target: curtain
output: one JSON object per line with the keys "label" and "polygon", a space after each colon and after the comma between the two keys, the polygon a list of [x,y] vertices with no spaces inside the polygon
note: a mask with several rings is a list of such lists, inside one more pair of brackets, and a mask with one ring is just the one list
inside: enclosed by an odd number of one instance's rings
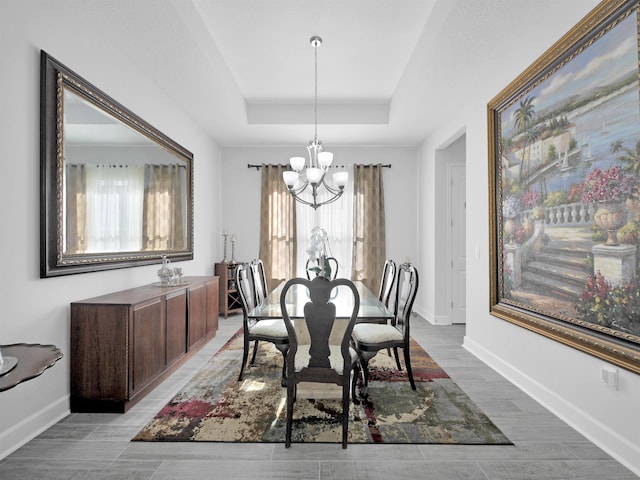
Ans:
{"label": "curtain", "polygon": [[63,216],[66,220],[64,228],[64,252],[71,254],[84,252],[87,247],[87,232],[86,199],[87,185],[85,165],[67,164],[65,168],[64,180],[65,184],[64,192],[65,196],[64,202],[65,212]]}
{"label": "curtain", "polygon": [[[310,234],[313,227],[317,226],[321,227],[327,232],[329,241],[329,255],[335,257],[338,262],[338,277],[351,278],[352,264],[353,230],[353,181],[349,181],[342,196],[335,202],[322,206],[315,210],[309,206],[296,202],[298,254],[297,259],[297,276],[306,277],[305,266],[308,256],[307,249],[310,244]],[[331,196],[323,188],[318,200],[323,201]],[[353,170],[350,166],[348,178],[353,179]],[[331,171],[326,176],[331,177]]]}
{"label": "curtain", "polygon": [[102,252],[139,251],[142,242],[140,220],[142,216],[142,184],[143,173],[141,168],[125,168],[118,166],[95,166],[86,166],[86,213],[87,253]]}
{"label": "curtain", "polygon": [[187,206],[183,204],[184,192],[186,185],[186,170],[178,165],[158,165],[146,164],[144,168],[144,215],[142,229],[142,244],[144,250],[184,250],[187,246],[185,223]]}
{"label": "curtain", "polygon": [[361,280],[371,291],[377,292],[379,286],[383,267],[386,259],[385,222],[382,165],[354,165],[354,211],[353,228],[354,232],[353,251],[352,280]]}
{"label": "curtain", "polygon": [[281,165],[268,165],[262,164],[261,193],[260,228],[260,239],[259,256],[264,265],[269,291],[273,290],[281,281],[295,277],[297,248],[296,243],[296,210],[295,201],[288,191],[282,178],[282,174],[288,167]]}

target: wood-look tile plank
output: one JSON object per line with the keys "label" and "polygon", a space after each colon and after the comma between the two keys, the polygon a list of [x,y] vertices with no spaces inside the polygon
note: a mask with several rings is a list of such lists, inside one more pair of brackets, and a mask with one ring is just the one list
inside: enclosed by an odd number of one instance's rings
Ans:
{"label": "wood-look tile plank", "polygon": [[334,444],[293,444],[289,450],[282,444],[250,444],[193,442],[187,443],[136,442],[129,441],[189,380],[224,344],[241,327],[241,315],[233,315],[226,319],[221,318],[218,335],[126,414],[71,414],[0,462],[0,480],[27,479],[65,480],[70,479],[92,480],[117,479],[147,480],[224,478],[249,479],[364,479],[368,480],[398,478],[490,480],[550,480],[576,478],[585,479],[630,480],[638,477],[486,365],[461,347],[465,332],[464,325],[434,326],[419,318],[413,320],[412,335],[470,397],[509,438],[515,445],[351,445],[345,450]]}

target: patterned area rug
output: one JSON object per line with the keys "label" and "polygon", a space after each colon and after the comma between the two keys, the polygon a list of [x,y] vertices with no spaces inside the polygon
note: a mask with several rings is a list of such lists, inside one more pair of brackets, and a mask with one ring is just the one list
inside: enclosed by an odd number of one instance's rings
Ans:
{"label": "patterned area rug", "polygon": [[[197,441],[228,442],[284,442],[286,414],[286,389],[280,386],[282,357],[280,353],[268,343],[261,343],[255,365],[246,368],[243,381],[237,382],[242,354],[242,334],[240,330],[132,440],[176,442]],[[509,440],[449,377],[443,369],[412,339],[411,351],[416,391],[411,390],[405,371],[397,371],[394,359],[383,350],[370,362],[370,380],[367,396],[359,389],[360,405],[350,405],[349,443],[478,444],[512,445]],[[341,404],[339,399],[327,399],[331,393],[321,399],[301,398],[305,393],[300,392],[294,408],[293,442],[341,443]]]}

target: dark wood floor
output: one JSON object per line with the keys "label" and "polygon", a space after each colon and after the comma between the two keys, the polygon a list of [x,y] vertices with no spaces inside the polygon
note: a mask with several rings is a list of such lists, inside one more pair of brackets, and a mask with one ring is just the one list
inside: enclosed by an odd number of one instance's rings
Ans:
{"label": "dark wood floor", "polygon": [[514,446],[404,445],[350,445],[345,451],[338,445],[295,444],[288,450],[281,444],[154,443],[129,441],[139,430],[224,343],[241,326],[240,316],[220,320],[218,336],[151,394],[126,414],[72,414],[0,462],[0,479],[92,480],[121,479],[151,480],[172,479],[367,479],[413,479],[522,480],[526,479],[637,480],[638,477],[462,348],[465,326],[433,326],[418,317],[413,323],[413,336],[501,429],[514,442]]}

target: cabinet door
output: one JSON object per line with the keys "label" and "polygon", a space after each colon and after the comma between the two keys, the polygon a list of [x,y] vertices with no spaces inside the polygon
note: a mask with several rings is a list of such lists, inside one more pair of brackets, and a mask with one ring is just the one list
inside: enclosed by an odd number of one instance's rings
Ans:
{"label": "cabinet door", "polygon": [[203,339],[206,335],[207,313],[207,291],[206,284],[202,283],[189,288],[189,296],[188,300],[189,304],[188,321],[188,344],[189,348]]}
{"label": "cabinet door", "polygon": [[219,278],[215,278],[207,282],[207,324],[206,333],[209,335],[218,330],[218,319],[219,313],[218,306],[219,298]]}
{"label": "cabinet door", "polygon": [[159,375],[165,369],[165,340],[166,336],[165,325],[165,306],[163,298],[157,298],[152,301],[144,304],[133,306],[130,336],[130,357],[133,361],[130,365],[131,372],[130,379],[130,399],[142,388]]}
{"label": "cabinet door", "polygon": [[187,298],[186,289],[167,296],[166,301],[166,365],[168,366],[187,352],[187,342],[186,338],[187,332]]}

